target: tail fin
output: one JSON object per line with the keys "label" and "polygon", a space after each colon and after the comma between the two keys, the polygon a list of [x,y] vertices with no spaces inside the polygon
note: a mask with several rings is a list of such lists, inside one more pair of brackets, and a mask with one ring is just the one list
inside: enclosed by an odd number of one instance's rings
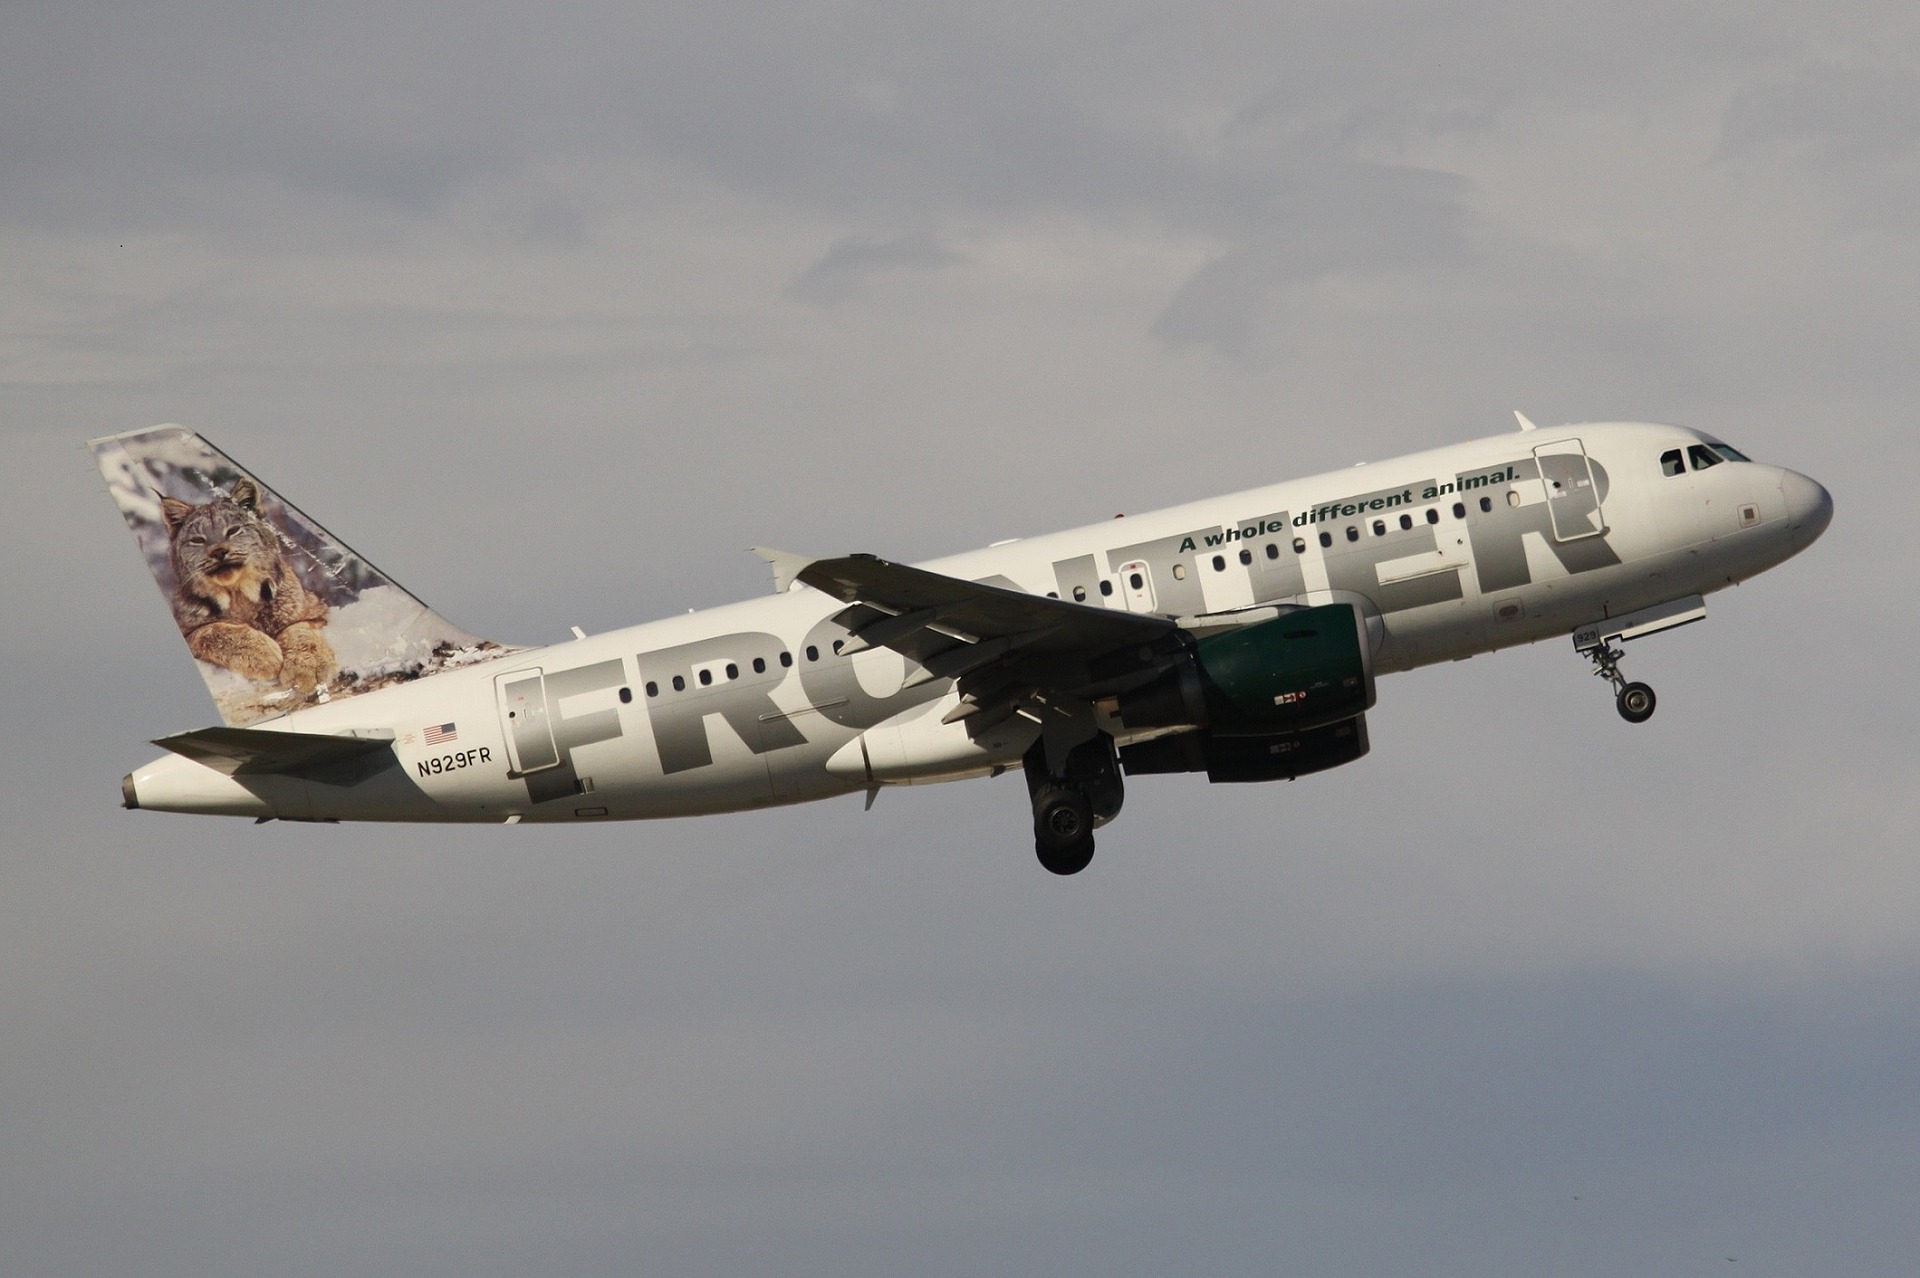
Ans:
{"label": "tail fin", "polygon": [[509,650],[452,625],[195,433],[170,425],[90,441],[89,448],[163,594],[226,724],[240,726],[505,654]]}

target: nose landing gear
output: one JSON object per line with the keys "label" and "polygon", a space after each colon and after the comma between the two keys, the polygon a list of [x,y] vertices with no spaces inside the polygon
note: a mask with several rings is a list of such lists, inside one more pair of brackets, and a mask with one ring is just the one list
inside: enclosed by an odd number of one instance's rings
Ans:
{"label": "nose landing gear", "polygon": [[1657,698],[1652,688],[1647,683],[1626,681],[1618,666],[1625,652],[1609,643],[1604,642],[1586,653],[1596,666],[1595,674],[1608,680],[1615,689],[1616,707],[1621,717],[1631,724],[1643,723],[1652,717],[1657,704]]}
{"label": "nose landing gear", "polygon": [[1653,715],[1657,700],[1651,687],[1644,683],[1626,681],[1618,668],[1624,652],[1613,645],[1703,620],[1707,612],[1701,596],[1690,595],[1630,613],[1614,615],[1578,628],[1572,634],[1574,648],[1595,663],[1595,674],[1608,680],[1615,690],[1617,711],[1629,723],[1643,723]]}

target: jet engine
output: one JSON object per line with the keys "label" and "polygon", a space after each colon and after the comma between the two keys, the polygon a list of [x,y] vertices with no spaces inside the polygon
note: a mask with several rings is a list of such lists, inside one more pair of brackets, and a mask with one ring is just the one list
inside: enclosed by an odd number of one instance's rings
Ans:
{"label": "jet engine", "polygon": [[1128,775],[1206,771],[1210,783],[1290,780],[1353,761],[1368,753],[1369,743],[1364,715],[1296,733],[1270,736],[1218,736],[1207,730],[1182,733],[1122,747],[1119,755]]}
{"label": "jet engine", "polygon": [[1209,729],[1211,738],[1260,737],[1297,733],[1357,717],[1374,705],[1375,691],[1370,648],[1362,618],[1352,604],[1340,603],[1291,611],[1271,620],[1192,641],[1188,655],[1158,680],[1118,696],[1117,715],[1127,729],[1191,726]]}

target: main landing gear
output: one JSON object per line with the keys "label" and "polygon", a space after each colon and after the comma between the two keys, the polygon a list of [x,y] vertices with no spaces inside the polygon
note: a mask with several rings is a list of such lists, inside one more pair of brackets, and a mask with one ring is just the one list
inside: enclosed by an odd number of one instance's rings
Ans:
{"label": "main landing gear", "polygon": [[1618,667],[1625,652],[1608,642],[1604,642],[1586,653],[1596,666],[1595,674],[1608,680],[1615,689],[1616,707],[1621,717],[1630,723],[1642,723],[1651,718],[1656,708],[1657,699],[1652,688],[1644,682],[1627,682]]}
{"label": "main landing gear", "polygon": [[1043,742],[1036,742],[1026,755],[1024,765],[1033,807],[1036,853],[1042,867],[1059,876],[1073,875],[1086,868],[1094,855],[1094,830],[1118,814],[1124,799],[1123,782],[1111,735],[1101,732],[1069,751],[1059,772],[1049,771]]}

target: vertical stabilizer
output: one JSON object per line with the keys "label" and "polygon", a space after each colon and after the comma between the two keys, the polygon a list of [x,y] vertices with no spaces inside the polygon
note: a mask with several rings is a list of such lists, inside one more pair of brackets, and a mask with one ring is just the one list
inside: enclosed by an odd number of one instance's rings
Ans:
{"label": "vertical stabilizer", "polygon": [[509,650],[452,625],[198,435],[171,425],[90,441],[89,447],[227,724],[240,726],[505,654]]}

